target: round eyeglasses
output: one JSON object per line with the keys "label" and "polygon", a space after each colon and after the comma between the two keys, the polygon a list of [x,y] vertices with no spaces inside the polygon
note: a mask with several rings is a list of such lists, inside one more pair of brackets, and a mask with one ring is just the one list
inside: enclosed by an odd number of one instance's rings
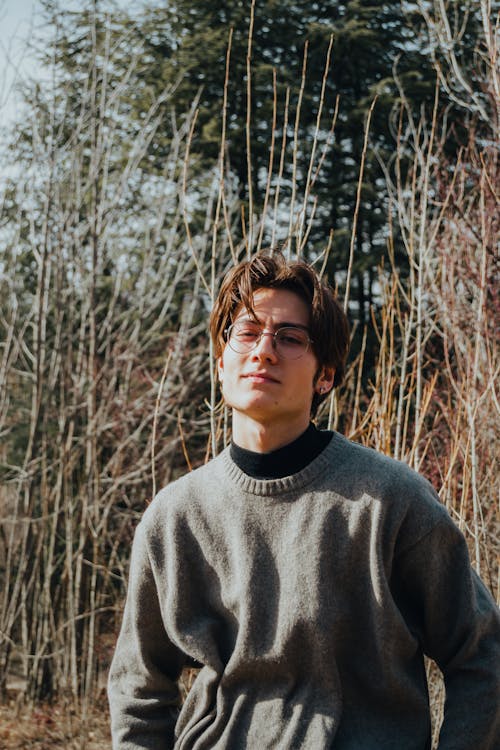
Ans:
{"label": "round eyeglasses", "polygon": [[227,343],[234,352],[241,354],[249,353],[257,347],[264,335],[271,336],[274,349],[279,357],[285,359],[298,359],[306,353],[312,341],[305,330],[292,326],[285,326],[278,328],[275,332],[267,331],[257,324],[250,321],[232,323],[224,332]]}

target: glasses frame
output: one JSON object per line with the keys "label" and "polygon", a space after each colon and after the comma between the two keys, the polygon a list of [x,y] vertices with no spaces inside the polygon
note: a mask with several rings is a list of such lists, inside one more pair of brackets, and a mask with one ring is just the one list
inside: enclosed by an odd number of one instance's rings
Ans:
{"label": "glasses frame", "polygon": [[[314,342],[309,336],[306,330],[299,326],[284,325],[278,328],[274,332],[261,329],[260,334],[251,347],[242,351],[237,351],[231,343],[231,332],[235,325],[240,325],[239,321],[233,322],[224,332],[225,341],[232,350],[232,351],[238,354],[247,354],[255,350],[261,342],[263,336],[267,335],[273,337],[272,346],[278,357],[290,361],[294,361],[300,359],[306,354],[310,347]],[[276,336],[282,331],[288,329],[295,330],[300,332],[306,334],[307,338],[306,346],[297,357],[288,357],[281,354],[278,348]]]}

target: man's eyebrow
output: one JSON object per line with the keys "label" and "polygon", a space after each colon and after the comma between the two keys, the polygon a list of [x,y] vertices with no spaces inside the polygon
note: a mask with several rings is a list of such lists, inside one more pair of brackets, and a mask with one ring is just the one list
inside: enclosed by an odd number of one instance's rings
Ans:
{"label": "man's eyebrow", "polygon": [[[285,327],[295,328],[309,332],[309,327],[305,325],[299,323],[287,321],[280,321],[272,327],[276,330]],[[243,321],[247,321],[261,325],[261,321],[257,318],[249,314],[244,315],[236,319],[235,322]]]}
{"label": "man's eyebrow", "polygon": [[309,327],[305,325],[299,323],[283,321],[278,323],[275,327],[276,329],[284,327],[288,327],[300,329],[308,332],[309,331]]}

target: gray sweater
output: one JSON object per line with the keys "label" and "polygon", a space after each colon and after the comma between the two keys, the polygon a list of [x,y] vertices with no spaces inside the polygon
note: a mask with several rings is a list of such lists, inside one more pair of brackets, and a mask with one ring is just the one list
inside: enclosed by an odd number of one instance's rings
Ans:
{"label": "gray sweater", "polygon": [[[439,750],[498,750],[500,746],[500,616],[491,596],[471,568],[464,540],[427,482],[404,465],[334,434],[328,446],[303,471],[282,479],[256,480],[241,472],[226,450],[217,458],[166,487],[148,507],[135,533],[124,618],[109,676],[109,692],[114,750],[145,748],[157,750],[243,750],[425,750],[430,747],[429,710],[423,652],[435,660],[444,674],[447,696]],[[184,665],[196,663],[202,668],[181,710],[176,682]]]}

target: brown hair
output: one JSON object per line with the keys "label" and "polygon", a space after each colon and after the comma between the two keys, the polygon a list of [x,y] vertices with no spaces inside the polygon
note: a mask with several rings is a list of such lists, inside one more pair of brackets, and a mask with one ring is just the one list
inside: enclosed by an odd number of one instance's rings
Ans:
{"label": "brown hair", "polygon": [[[319,369],[332,366],[335,370],[334,387],[340,385],[344,378],[346,361],[349,348],[349,326],[347,318],[336,298],[333,290],[328,284],[321,280],[313,267],[302,261],[288,262],[281,253],[274,252],[273,256],[259,253],[249,260],[241,262],[227,273],[222,284],[210,317],[210,330],[216,357],[221,357],[225,344],[225,331],[232,323],[237,312],[243,306],[253,315],[253,293],[260,288],[286,289],[295,293],[304,300],[310,311],[310,334],[312,341],[312,348],[319,364]],[[315,416],[318,406],[328,394],[315,394],[312,401],[311,414]]]}

